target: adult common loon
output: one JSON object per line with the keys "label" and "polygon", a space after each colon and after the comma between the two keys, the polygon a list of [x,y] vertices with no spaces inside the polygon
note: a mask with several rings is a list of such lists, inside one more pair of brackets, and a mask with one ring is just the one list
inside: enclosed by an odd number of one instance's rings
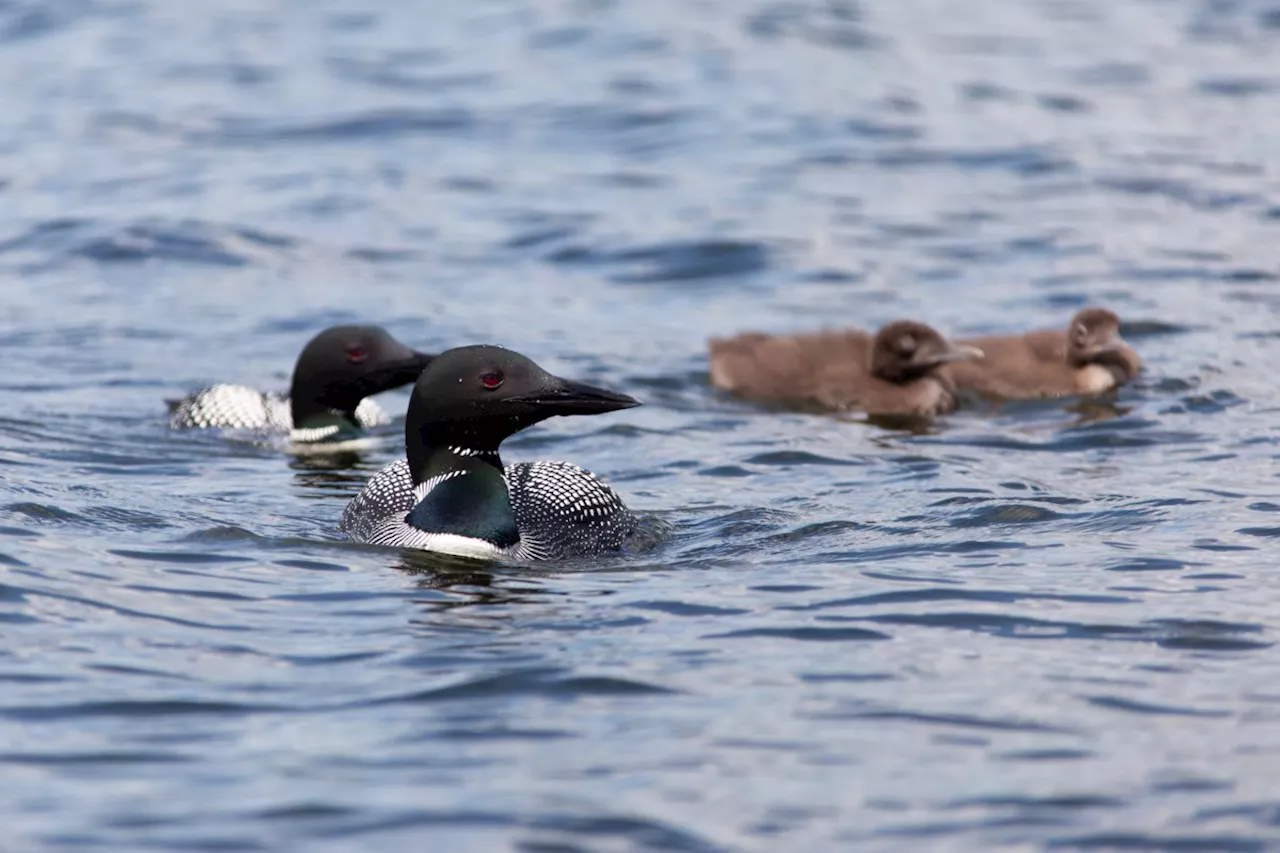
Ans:
{"label": "adult common loon", "polygon": [[714,385],[749,400],[805,404],[836,411],[858,411],[873,415],[929,417],[954,411],[957,405],[952,382],[942,367],[949,363],[982,356],[981,350],[951,344],[932,328],[914,321],[897,321],[884,326],[874,337],[858,328],[787,335],[746,333],[727,339],[710,340],[710,375]]}
{"label": "adult common loon", "polygon": [[593,555],[622,548],[637,529],[637,519],[613,489],[587,471],[567,462],[543,461],[503,466],[498,447],[508,436],[552,416],[601,414],[640,405],[633,397],[555,377],[523,355],[497,346],[467,346],[440,353],[420,376],[413,391],[405,423],[406,458],[389,465],[373,477],[345,509],[338,527],[353,541],[491,559],[544,560]]}
{"label": "adult common loon", "polygon": [[414,382],[433,357],[407,348],[379,326],[338,326],[321,331],[306,344],[296,362],[288,395],[261,391],[241,385],[217,384],[168,403],[171,411],[170,425],[174,428],[239,428],[286,434],[296,443],[330,442],[358,437],[364,428],[391,423],[390,417],[369,396]]}
{"label": "adult common loon", "polygon": [[1120,336],[1120,318],[1108,309],[1094,307],[1080,310],[1073,316],[1067,329],[1043,329],[1020,335],[983,337],[962,342],[981,348],[986,355],[981,359],[951,367],[949,371],[957,386],[989,396],[1010,399],[1027,399],[1102,394],[1133,379],[1141,369],[1142,361]]}

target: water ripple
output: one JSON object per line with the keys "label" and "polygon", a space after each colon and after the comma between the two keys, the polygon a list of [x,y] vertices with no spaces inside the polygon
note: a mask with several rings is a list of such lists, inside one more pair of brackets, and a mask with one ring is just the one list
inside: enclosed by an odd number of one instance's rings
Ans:
{"label": "water ripple", "polygon": [[469,680],[463,683],[428,689],[377,700],[376,704],[391,704],[447,701],[506,695],[536,694],[558,697],[667,694],[673,691],[663,687],[632,680],[603,676],[581,676],[559,677],[555,670],[534,668],[515,671]]}
{"label": "water ripple", "polygon": [[708,635],[707,639],[772,638],[789,639],[810,642],[836,642],[892,639],[889,635],[871,630],[848,627],[839,627],[797,626],[795,627],[761,628],[745,629],[718,634]]}
{"label": "water ripple", "polygon": [[[954,15],[921,1],[757,0],[744,4],[573,2],[311,4],[159,4],[149,0],[0,0],[6,131],[0,135],[0,353],[0,610],[5,850],[258,850],[294,847],[461,850],[1267,850],[1277,847],[1275,770],[1278,507],[1276,227],[1274,5],[1190,0],[1123,4],[978,0]],[[407,388],[381,395],[395,421],[363,452],[305,459],[239,437],[167,430],[163,399],[213,379],[284,389],[302,343],[323,325],[375,322],[424,350],[485,341],[527,352],[553,372],[636,394],[646,405],[601,419],[553,418],[504,445],[509,461],[563,457],[598,473],[662,531],[643,551],[561,565],[495,565],[355,546],[337,536],[334,519],[367,477],[399,455]],[[954,337],[1059,328],[1088,304],[1114,308],[1145,369],[1130,385],[1102,397],[1008,403],[963,398],[959,411],[926,423],[760,409],[710,387],[705,341],[742,330],[793,331],[921,319]]]}
{"label": "water ripple", "polygon": [[196,220],[164,221],[147,221],[121,226],[99,221],[62,219],[48,221],[34,226],[22,234],[0,241],[0,256],[16,255],[19,262],[36,269],[77,259],[107,263],[158,260],[217,266],[242,266],[274,256],[296,244],[294,238],[241,227],[226,227]]}
{"label": "water ripple", "polygon": [[762,271],[768,267],[769,251],[763,244],[724,240],[709,240],[693,242],[672,242],[649,246],[605,251],[571,244],[559,247],[547,255],[547,260],[558,264],[589,265],[619,268],[610,277],[618,283],[647,284],[694,281],[748,275]]}

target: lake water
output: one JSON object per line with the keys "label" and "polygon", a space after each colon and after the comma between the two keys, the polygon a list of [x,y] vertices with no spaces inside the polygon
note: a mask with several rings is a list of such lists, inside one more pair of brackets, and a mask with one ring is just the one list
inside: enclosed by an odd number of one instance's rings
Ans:
{"label": "lake water", "polygon": [[[1280,5],[1256,0],[794,0],[486,0],[479,2],[9,0],[0,4],[0,390],[0,850],[99,851],[953,851],[1026,850],[1256,851],[1280,848],[1280,263]],[[674,530],[654,552],[535,571],[459,567],[339,540],[336,519],[367,476],[403,452],[394,427],[373,453],[321,463],[238,440],[166,429],[164,399],[218,379],[282,389],[304,340],[334,322],[376,322],[422,350],[493,341],[526,353],[554,372],[638,395],[647,405],[611,416],[554,420],[507,443],[506,459],[565,458],[595,471]],[[954,336],[1061,326],[1086,303],[1113,307],[1148,369],[1113,400],[965,410],[918,436],[831,417],[764,412],[712,393],[705,377],[708,336],[919,318]],[[400,416],[406,392],[381,398]]]}

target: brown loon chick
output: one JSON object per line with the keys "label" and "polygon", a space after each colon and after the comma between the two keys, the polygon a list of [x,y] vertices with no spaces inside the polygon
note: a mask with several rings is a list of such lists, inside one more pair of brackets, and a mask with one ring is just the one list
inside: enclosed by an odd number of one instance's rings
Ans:
{"label": "brown loon chick", "polygon": [[800,404],[838,411],[860,411],[869,415],[930,416],[955,411],[956,400],[951,381],[942,367],[949,363],[982,356],[980,351],[970,346],[953,345],[928,325],[912,321],[898,321],[883,327],[874,337],[858,329],[823,331],[790,335],[770,335],[753,332],[710,341],[710,374],[713,385],[750,401]]}
{"label": "brown loon chick", "polygon": [[988,396],[1007,399],[1029,399],[1101,394],[1130,381],[1141,369],[1142,361],[1120,336],[1120,320],[1114,312],[1099,308],[1087,308],[1076,313],[1066,330],[1039,330],[1020,335],[995,336],[967,339],[960,342],[982,349],[984,358],[950,366],[947,370],[957,388],[972,390]]}

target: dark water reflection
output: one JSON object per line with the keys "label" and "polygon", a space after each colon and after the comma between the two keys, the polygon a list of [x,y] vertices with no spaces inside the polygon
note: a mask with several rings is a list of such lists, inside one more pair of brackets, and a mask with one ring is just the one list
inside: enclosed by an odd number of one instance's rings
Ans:
{"label": "dark water reflection", "polygon": [[[1277,540],[1280,517],[1275,149],[1280,13],[1265,2],[684,2],[292,3],[19,2],[0,4],[0,70],[8,82],[0,138],[0,393],[0,849],[693,851],[1034,849],[1259,851],[1280,848]],[[648,405],[621,415],[549,424],[509,442],[509,458],[566,457],[599,472],[672,529],[659,549],[547,570],[390,553],[336,541],[336,518],[361,481],[398,454],[399,424],[363,454],[295,458],[251,441],[167,432],[163,399],[211,379],[284,387],[299,344],[321,325],[374,321],[425,350],[489,340],[524,350],[554,371],[637,393]],[[744,328],[790,329],[919,317],[958,337],[1054,325],[1090,302],[1114,307],[1148,367],[1141,379],[1107,400],[974,406],[928,427],[748,408],[707,388],[704,339]]]}

